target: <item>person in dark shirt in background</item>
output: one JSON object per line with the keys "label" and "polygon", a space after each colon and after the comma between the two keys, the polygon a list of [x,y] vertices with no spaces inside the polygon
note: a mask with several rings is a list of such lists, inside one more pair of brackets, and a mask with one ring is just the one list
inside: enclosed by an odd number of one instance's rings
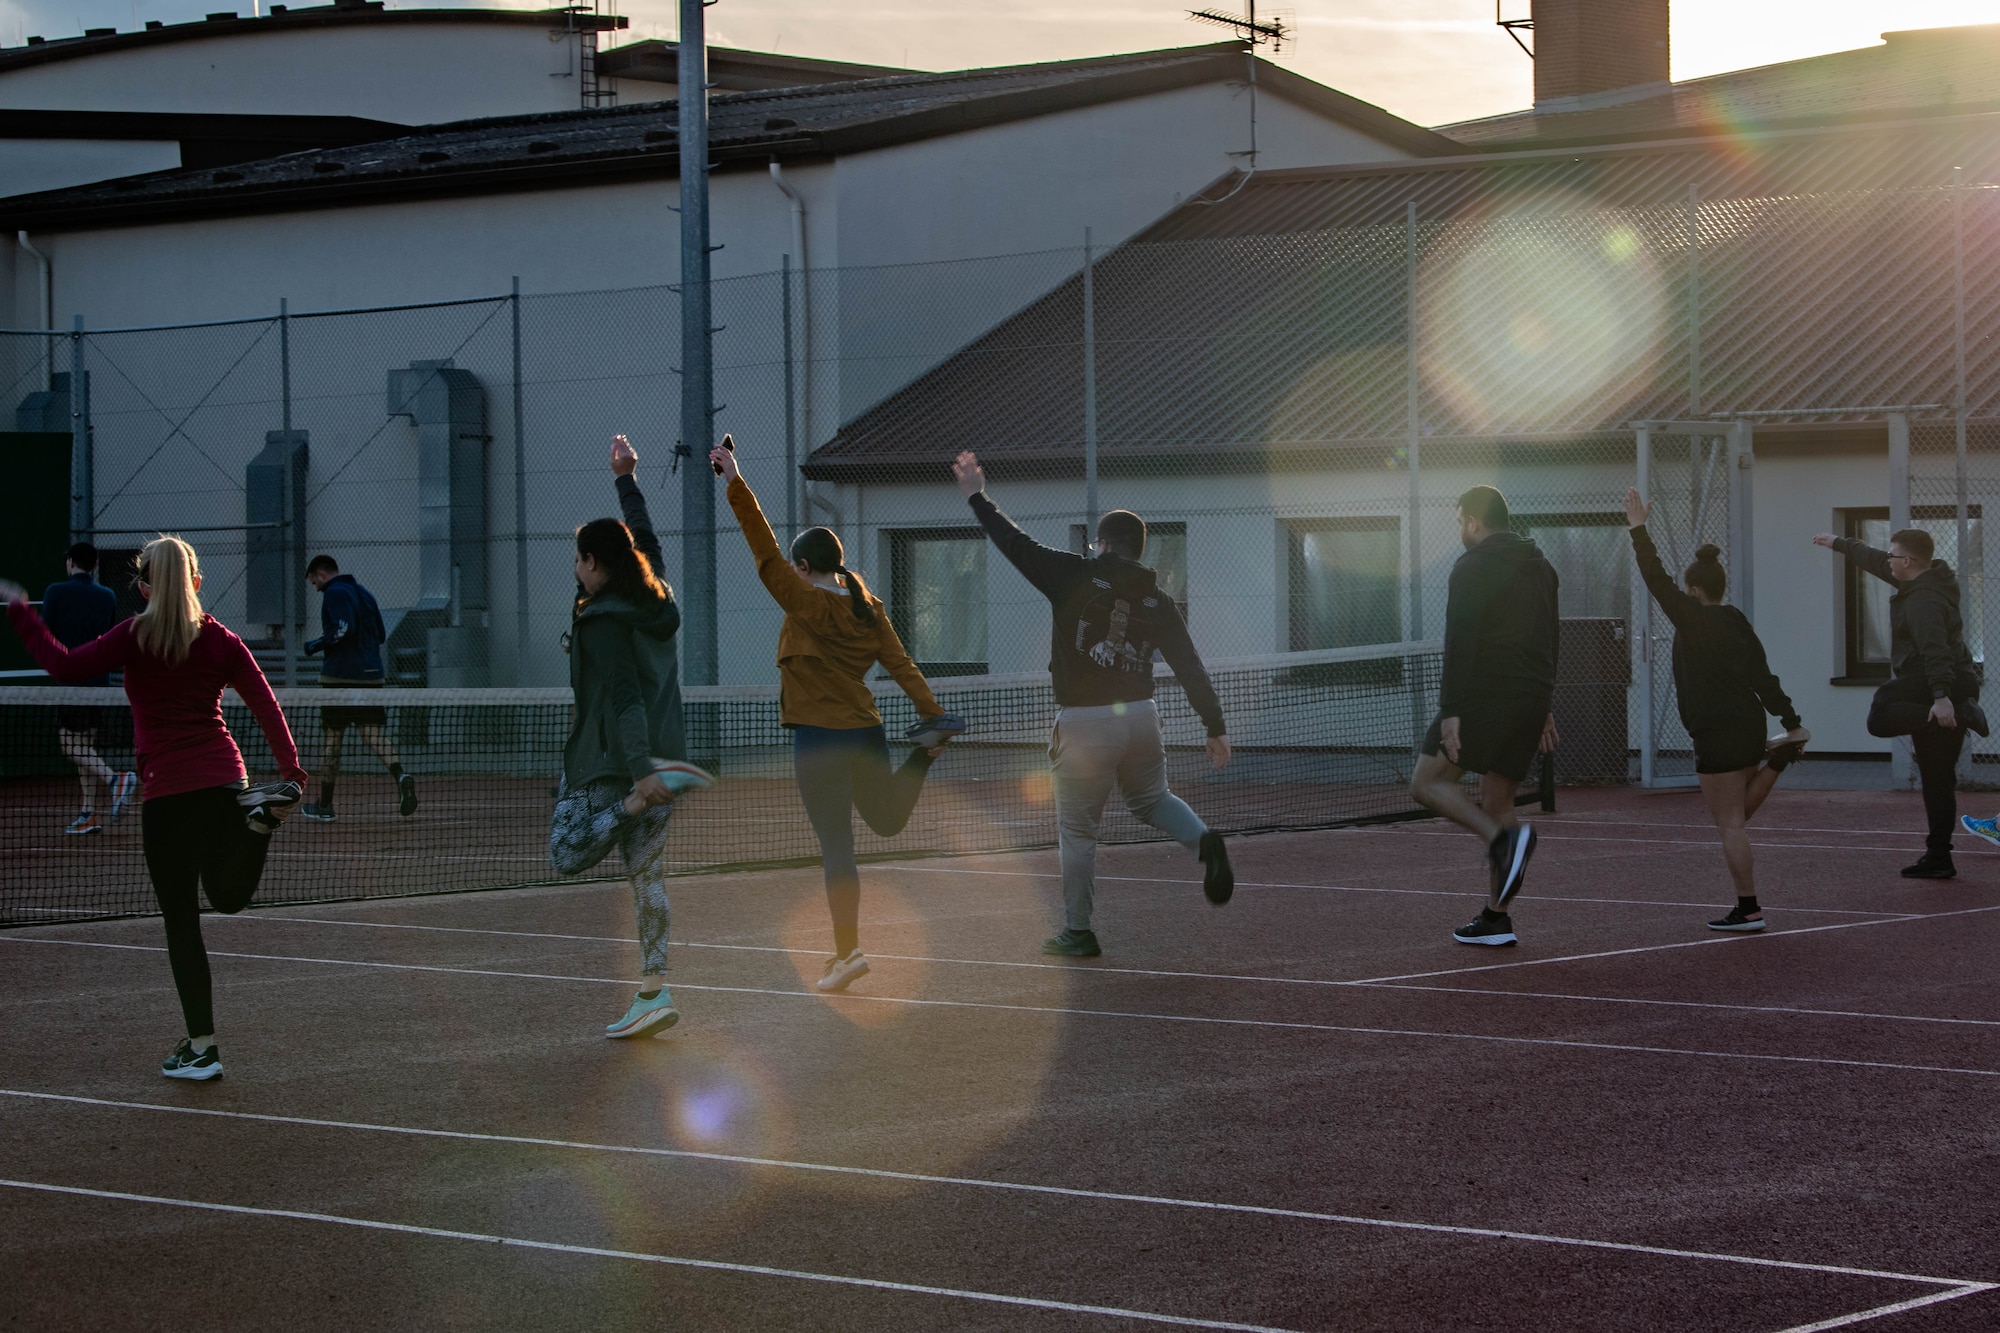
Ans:
{"label": "person in dark shirt in background", "polygon": [[[376,598],[351,575],[341,573],[334,557],[321,553],[308,562],[306,581],[322,594],[322,636],[304,644],[307,654],[325,654],[319,680],[322,688],[381,688],[387,680],[381,651],[387,634]],[[397,754],[385,735],[386,711],[382,706],[327,705],[321,710],[325,740],[319,801],[304,805],[299,812],[306,819],[328,823],[336,818],[334,801],[346,731],[357,727],[363,741],[384,765],[397,788],[400,814],[408,818],[418,807],[413,777],[403,771]]]}
{"label": "person in dark shirt in background", "polygon": [[1892,533],[1888,552],[1828,533],[1812,538],[1896,589],[1890,598],[1892,679],[1876,690],[1867,721],[1869,734],[1884,738],[1909,735],[1920,776],[1928,827],[1925,853],[1900,874],[1909,879],[1954,879],[1952,844],[1957,817],[1956,768],[1967,729],[1986,736],[1989,723],[1978,702],[1982,679],[1963,637],[1959,585],[1949,565],[1935,559],[1932,535],[1920,529],[1908,528]]}
{"label": "person in dark shirt in background", "polygon": [[[1520,889],[1535,842],[1534,829],[1517,821],[1514,797],[1538,753],[1552,753],[1558,740],[1552,706],[1559,646],[1558,575],[1533,542],[1510,529],[1507,502],[1493,486],[1474,486],[1458,499],[1463,553],[1450,574],[1438,716],[1424,738],[1410,785],[1414,800],[1478,835],[1487,845],[1492,869],[1488,904],[1476,919],[1452,932],[1458,942],[1474,945],[1512,945],[1517,941],[1506,907]],[[1481,799],[1474,803],[1461,783],[1467,773],[1482,775]]]}
{"label": "person in dark shirt in background", "polygon": [[[58,738],[65,757],[76,767],[81,791],[81,811],[64,831],[69,835],[98,833],[102,826],[96,815],[95,784],[103,784],[109,797],[105,823],[116,820],[137,789],[137,775],[133,772],[114,772],[97,753],[97,743],[116,712],[112,706],[57,705]],[[64,561],[68,579],[48,586],[42,597],[41,617],[59,643],[68,648],[80,647],[107,632],[118,620],[116,594],[94,580],[100,555],[90,542],[78,542],[70,547]],[[79,683],[87,687],[109,687],[114,683],[108,673]]]}
{"label": "person in dark shirt in background", "polygon": [[1053,549],[1035,542],[1011,522],[984,493],[984,476],[976,455],[965,450],[953,464],[956,481],[993,543],[1053,605],[1051,672],[1058,712],[1050,746],[1059,824],[1059,846],[1065,902],[1065,929],[1042,945],[1045,954],[1087,957],[1102,953],[1092,927],[1095,856],[1103,806],[1115,784],[1134,817],[1171,835],[1204,863],[1204,893],[1217,906],[1230,900],[1235,882],[1223,836],[1213,831],[1168,787],[1162,731],[1154,696],[1153,654],[1156,646],[1206,727],[1208,760],[1219,771],[1232,759],[1220,703],[1173,600],[1158,589],[1156,573],[1139,563],[1147,539],[1144,521],[1130,511],[1114,510],[1100,518],[1091,557]]}

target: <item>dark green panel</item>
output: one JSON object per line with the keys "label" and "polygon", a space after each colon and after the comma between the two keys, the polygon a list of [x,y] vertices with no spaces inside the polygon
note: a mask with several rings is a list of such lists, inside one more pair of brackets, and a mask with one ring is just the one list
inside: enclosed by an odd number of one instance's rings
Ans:
{"label": "dark green panel", "polygon": [[[7,477],[5,517],[0,523],[0,576],[23,584],[38,599],[44,587],[64,577],[63,558],[70,541],[69,497],[72,437],[66,433],[0,432],[0,475]],[[0,630],[0,670],[15,671],[34,667],[12,630]]]}

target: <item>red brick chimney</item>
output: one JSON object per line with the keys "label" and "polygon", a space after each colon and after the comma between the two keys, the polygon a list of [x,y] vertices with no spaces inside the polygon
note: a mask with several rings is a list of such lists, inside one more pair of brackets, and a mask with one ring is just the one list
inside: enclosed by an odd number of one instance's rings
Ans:
{"label": "red brick chimney", "polygon": [[1669,0],[1532,0],[1535,100],[1537,105],[1665,82],[1670,79]]}

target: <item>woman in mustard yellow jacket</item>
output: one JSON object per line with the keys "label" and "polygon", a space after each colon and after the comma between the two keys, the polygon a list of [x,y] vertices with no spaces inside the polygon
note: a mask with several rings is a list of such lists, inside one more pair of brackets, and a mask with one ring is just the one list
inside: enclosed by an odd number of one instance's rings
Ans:
{"label": "woman in mustard yellow jacket", "polygon": [[[798,535],[787,558],[737,466],[732,442],[726,439],[709,460],[728,481],[728,499],[755,560],[761,581],[785,613],[778,644],[782,724],[793,733],[795,778],[822,851],[836,953],[815,985],[822,991],[840,991],[870,969],[858,945],[859,879],[854,850],[852,815],[856,810],[878,836],[892,837],[906,826],[929,770],[947,740],[966,731],[966,721],[943,710],[900,641],[881,602],[870,594],[860,576],[845,567],[842,544],[830,529],[815,527]],[[878,660],[904,690],[922,719],[906,735],[916,747],[901,767],[892,771],[884,728],[865,677]]]}

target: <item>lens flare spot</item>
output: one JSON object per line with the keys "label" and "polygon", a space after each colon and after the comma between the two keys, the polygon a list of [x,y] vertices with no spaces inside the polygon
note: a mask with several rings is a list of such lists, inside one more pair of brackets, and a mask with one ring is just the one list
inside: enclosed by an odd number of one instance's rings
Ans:
{"label": "lens flare spot", "polygon": [[1052,774],[1045,770],[1028,773],[1020,779],[1020,796],[1023,801],[1032,805],[1049,805],[1053,798],[1053,785]]}
{"label": "lens flare spot", "polygon": [[1630,227],[1612,227],[1606,234],[1603,245],[1605,255],[1614,262],[1623,263],[1638,257],[1641,247],[1639,234]]}

